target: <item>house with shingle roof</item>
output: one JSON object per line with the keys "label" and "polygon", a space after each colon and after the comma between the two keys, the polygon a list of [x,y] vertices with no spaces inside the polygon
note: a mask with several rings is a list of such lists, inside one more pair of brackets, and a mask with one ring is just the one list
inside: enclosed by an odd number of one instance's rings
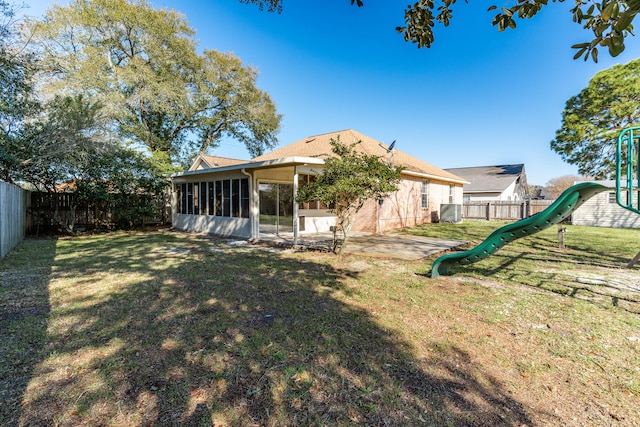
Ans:
{"label": "house with shingle roof", "polygon": [[509,165],[485,166],[457,168],[447,168],[446,171],[454,174],[469,182],[464,186],[463,197],[465,201],[520,201],[524,200],[527,193],[527,182],[524,164],[511,164]]}
{"label": "house with shingle roof", "polygon": [[247,161],[199,154],[188,171],[172,175],[173,191],[172,212],[173,225],[176,229],[259,240],[264,233],[292,233],[295,240],[300,234],[327,232],[336,224],[335,215],[319,202],[295,203],[298,186],[313,179],[322,172],[325,159],[333,155],[330,140],[337,139],[346,144],[357,142],[356,150],[380,157],[387,161],[404,167],[398,191],[383,200],[369,200],[359,213],[352,230],[380,233],[400,228],[438,221],[441,204],[462,204],[463,185],[467,183],[463,178],[402,152],[354,130],[347,130],[311,136]]}

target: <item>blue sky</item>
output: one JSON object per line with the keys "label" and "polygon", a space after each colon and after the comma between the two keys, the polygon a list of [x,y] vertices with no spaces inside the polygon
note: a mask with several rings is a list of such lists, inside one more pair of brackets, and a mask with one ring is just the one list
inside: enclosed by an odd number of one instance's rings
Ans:
{"label": "blue sky", "polygon": [[[552,178],[578,172],[574,166],[567,164],[548,147],[560,125],[565,101],[584,88],[594,74],[617,63],[625,63],[640,56],[640,38],[630,37],[624,54],[614,59],[602,50],[598,64],[573,59],[572,44],[591,40],[590,34],[572,22],[568,4],[551,4],[532,20],[518,21],[518,29],[499,33],[491,24],[493,13],[486,10],[493,2],[462,2],[454,6],[454,17],[449,28],[437,27],[435,46],[429,49],[418,49],[395,32],[394,28],[403,23],[404,1],[365,0],[365,7],[350,6],[350,0],[309,0],[285,1],[283,14],[260,12],[255,5],[240,4],[238,0],[196,1],[161,0],[151,2],[154,6],[178,10],[184,14],[197,33],[200,48],[234,52],[243,62],[259,71],[258,87],[269,93],[283,117],[279,140],[280,146],[313,135],[351,128],[388,144],[396,140],[396,148],[442,168],[525,163],[529,183],[543,185]],[[228,157],[249,158],[243,145],[234,141],[224,141],[214,154]],[[54,1],[28,1],[27,15],[40,16]]]}

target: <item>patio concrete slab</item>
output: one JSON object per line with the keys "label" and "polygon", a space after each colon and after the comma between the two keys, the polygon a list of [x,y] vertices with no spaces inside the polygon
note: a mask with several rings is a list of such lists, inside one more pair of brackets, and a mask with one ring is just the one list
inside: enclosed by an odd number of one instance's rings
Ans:
{"label": "patio concrete slab", "polygon": [[[391,233],[387,234],[379,234],[356,232],[351,235],[347,246],[344,251],[345,254],[352,254],[408,260],[416,260],[442,253],[453,249],[468,243],[464,240],[433,238]],[[300,236],[296,245],[320,248],[330,248],[332,241],[332,235],[328,233],[321,234],[309,234]],[[293,237],[291,233],[278,235],[272,234],[261,234],[260,241],[270,244],[293,246]]]}
{"label": "patio concrete slab", "polygon": [[460,240],[435,238],[394,234],[388,234],[382,235],[370,234],[355,236],[350,239],[344,251],[345,253],[392,258],[407,260],[417,260],[448,251],[463,245],[468,242]]}

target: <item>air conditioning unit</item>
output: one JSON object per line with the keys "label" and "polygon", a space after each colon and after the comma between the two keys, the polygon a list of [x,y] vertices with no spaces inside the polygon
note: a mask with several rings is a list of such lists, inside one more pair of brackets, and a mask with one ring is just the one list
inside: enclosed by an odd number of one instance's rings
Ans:
{"label": "air conditioning unit", "polygon": [[440,209],[440,222],[447,222],[458,223],[462,222],[462,204],[441,204]]}

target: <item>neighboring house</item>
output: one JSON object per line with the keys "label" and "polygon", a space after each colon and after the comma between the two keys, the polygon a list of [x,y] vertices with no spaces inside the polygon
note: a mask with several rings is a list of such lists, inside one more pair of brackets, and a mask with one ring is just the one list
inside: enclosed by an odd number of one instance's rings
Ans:
{"label": "neighboring house", "polygon": [[480,167],[452,168],[444,169],[447,171],[468,181],[470,183],[464,186],[464,201],[521,201],[525,199],[527,195],[527,182],[524,164],[514,164],[512,165],[484,166]]}
{"label": "neighboring house", "polygon": [[328,232],[336,223],[335,215],[328,212],[328,207],[316,202],[300,204],[294,202],[300,184],[314,179],[322,170],[326,158],[333,155],[330,140],[339,137],[341,142],[347,144],[361,140],[356,149],[363,152],[381,156],[386,160],[405,167],[398,191],[382,201],[369,200],[359,213],[352,231],[380,232],[437,221],[441,204],[461,204],[464,179],[397,150],[388,151],[387,146],[374,139],[353,130],[346,130],[306,138],[248,161],[200,155],[188,171],[172,175],[173,191],[173,225],[176,229],[260,240],[260,233],[293,233],[294,239],[301,233]]}
{"label": "neighboring house", "polygon": [[[611,190],[602,192],[594,196],[588,200],[572,214],[571,218],[572,224],[577,225],[606,227],[625,228],[640,228],[640,215],[619,206],[616,199],[616,185],[615,181],[595,181],[611,188]],[[640,193],[636,190],[634,196],[634,205],[635,207]],[[625,191],[622,196],[624,201],[627,197]]]}

